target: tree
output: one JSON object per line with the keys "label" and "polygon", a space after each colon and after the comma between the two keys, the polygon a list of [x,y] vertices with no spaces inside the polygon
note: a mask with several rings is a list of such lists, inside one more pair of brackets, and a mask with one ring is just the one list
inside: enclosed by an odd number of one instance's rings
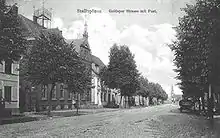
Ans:
{"label": "tree", "polygon": [[[36,41],[35,45],[31,48],[30,53],[29,52],[27,57],[26,55],[27,61],[27,63],[24,69],[25,71],[25,78],[32,83],[32,85],[38,86],[39,85],[45,85],[49,86],[48,103],[49,105],[48,114],[50,117],[51,107],[51,100],[53,91],[57,83],[67,83],[69,86],[70,82],[77,82],[77,85],[84,83],[84,72],[83,63],[78,59],[80,59],[76,52],[67,44],[65,42],[63,37],[59,35],[52,33],[47,33],[47,34],[42,32],[42,33],[39,38],[36,39]],[[74,89],[81,90],[82,86],[75,86]],[[80,71],[81,68],[81,73]]]}
{"label": "tree", "polygon": [[139,104],[141,100],[140,97],[141,96],[147,98],[149,95],[149,88],[148,84],[149,86],[148,82],[149,83],[148,79],[144,77],[142,75],[140,76],[138,82],[139,80],[139,88],[136,92],[137,95],[139,95]]}
{"label": "tree", "polygon": [[184,10],[186,14],[179,20],[179,26],[176,28],[177,32],[177,40],[171,45],[171,49],[175,52],[175,57],[174,62],[177,68],[176,72],[179,74],[177,78],[181,81],[180,85],[182,90],[184,91],[184,95],[188,95],[198,97],[203,97],[205,92],[208,88],[209,84],[214,85],[218,85],[220,80],[220,74],[219,69],[220,65],[218,62],[220,58],[219,54],[220,50],[219,45],[220,40],[218,38],[220,34],[220,28],[219,26],[220,18],[218,15],[220,12],[219,1],[215,0],[197,0],[195,5],[188,5]]}
{"label": "tree", "polygon": [[140,76],[139,81],[139,87],[140,85],[138,92],[137,90],[137,94],[143,96],[144,97],[148,97],[149,95],[149,90],[148,85],[149,81],[147,80],[148,79],[142,76]]}
{"label": "tree", "polygon": [[[91,80],[92,78],[91,73],[91,69],[90,67],[86,67],[85,64],[81,64],[82,62],[82,61],[77,63],[78,65],[71,66],[68,68],[67,69],[67,75],[64,76],[68,76],[64,79],[66,79],[66,83],[68,87],[68,90],[74,94],[74,92],[77,96],[77,104],[76,102],[77,113],[78,115],[78,111],[80,106],[80,95],[87,92],[91,87]],[[77,60],[82,60],[80,59],[79,59]]]}
{"label": "tree", "polygon": [[19,22],[18,15],[12,11],[16,10],[16,5],[14,5],[11,7],[9,9],[5,2],[5,0],[1,0],[0,3],[0,63],[2,63],[2,61],[7,61],[11,62],[15,61],[19,61],[21,57],[26,51],[26,41],[23,37],[22,35],[22,31]]}
{"label": "tree", "polygon": [[[127,96],[129,100],[134,93],[135,93],[139,86],[138,80],[139,74],[137,68],[136,63],[134,59],[134,55],[133,55],[128,47],[129,46],[122,45],[124,46],[117,46],[115,43],[112,48],[111,46],[109,58],[110,60],[108,65],[104,72],[102,79],[109,88],[113,88],[120,89],[121,97],[121,99],[123,95],[125,98],[125,100]],[[127,100],[126,103],[127,105]]]}
{"label": "tree", "polygon": [[166,100],[167,100],[168,96],[166,92],[164,90],[160,84],[152,82],[151,81],[148,85],[149,91],[149,100],[150,104],[154,104],[153,103],[152,99],[155,98],[157,99],[157,102],[160,98],[162,101],[162,102]]}

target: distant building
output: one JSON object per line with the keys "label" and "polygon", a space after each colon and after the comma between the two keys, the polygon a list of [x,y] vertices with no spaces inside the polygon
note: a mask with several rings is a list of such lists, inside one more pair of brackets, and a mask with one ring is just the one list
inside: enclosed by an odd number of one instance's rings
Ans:
{"label": "distant building", "polygon": [[147,98],[140,95],[136,95],[135,97],[134,95],[135,101],[135,106],[149,106],[149,97],[147,97]]}
{"label": "distant building", "polygon": [[171,101],[175,103],[176,102],[180,101],[182,98],[182,94],[176,94],[174,93],[173,84],[171,87]]}
{"label": "distant building", "polygon": [[175,102],[174,96],[175,94],[174,93],[174,89],[172,84],[171,89],[171,101],[174,102]]}

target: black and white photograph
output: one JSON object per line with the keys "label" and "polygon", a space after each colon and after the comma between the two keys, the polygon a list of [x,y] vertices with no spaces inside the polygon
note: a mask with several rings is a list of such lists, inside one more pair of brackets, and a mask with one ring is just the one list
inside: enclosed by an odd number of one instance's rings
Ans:
{"label": "black and white photograph", "polygon": [[220,138],[220,0],[215,0],[0,0],[0,138]]}

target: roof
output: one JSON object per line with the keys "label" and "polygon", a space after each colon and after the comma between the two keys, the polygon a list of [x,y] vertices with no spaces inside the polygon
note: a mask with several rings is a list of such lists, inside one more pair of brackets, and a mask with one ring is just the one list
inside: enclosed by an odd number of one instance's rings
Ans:
{"label": "roof", "polygon": [[62,36],[62,32],[57,28],[52,28],[48,29],[42,29],[41,32],[46,35],[49,35],[47,34],[51,33]]}
{"label": "roof", "polygon": [[105,67],[105,65],[101,60],[101,59],[93,55],[92,56],[92,63],[94,63],[100,67],[101,68]]}
{"label": "roof", "polygon": [[82,47],[82,46],[88,49],[90,49],[90,47],[87,39],[83,37],[84,38],[76,39],[66,39],[66,42],[71,45],[75,48],[77,52],[80,52],[80,47]]}
{"label": "roof", "polygon": [[41,30],[44,29],[45,29],[45,28],[36,23],[35,23],[31,20],[27,18],[22,15],[19,14],[18,17],[20,21],[20,25],[22,30],[22,34],[26,37],[39,37],[41,33]]}
{"label": "roof", "polygon": [[82,39],[73,39],[71,43],[70,43],[75,49],[79,54],[80,51],[80,46],[83,45],[84,41],[84,38],[80,38]]}
{"label": "roof", "polygon": [[27,38],[33,37],[35,38],[40,36],[41,33],[45,34],[52,33],[57,34],[62,36],[62,35],[61,31],[57,28],[51,28],[49,29],[42,26],[27,18],[20,14],[18,14],[19,22],[20,20],[20,24],[22,31],[22,35],[23,33],[24,37],[29,37]]}
{"label": "roof", "polygon": [[[61,31],[57,28],[48,29],[43,27],[37,23],[27,18],[22,15],[19,14],[18,16],[21,24],[20,24],[22,29],[22,33],[23,33],[25,37],[39,37],[41,33],[47,34],[48,33],[54,33],[60,35],[62,35]],[[87,39],[86,38],[82,38],[80,39],[65,39],[66,42],[74,47],[79,54],[80,50],[80,47],[83,46],[86,48],[89,48],[89,44]],[[100,68],[103,68],[105,65],[99,58],[91,54],[92,62],[100,66]]]}

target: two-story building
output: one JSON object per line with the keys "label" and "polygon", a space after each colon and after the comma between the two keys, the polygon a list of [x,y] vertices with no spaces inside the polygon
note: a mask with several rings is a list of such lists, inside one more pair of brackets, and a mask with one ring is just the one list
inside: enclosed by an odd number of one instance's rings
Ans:
{"label": "two-story building", "polygon": [[[48,109],[48,96],[51,85],[45,86],[41,85],[37,86],[32,86],[30,82],[28,82],[23,79],[22,72],[20,72],[20,104],[24,111],[30,111],[39,109],[40,110],[44,110]],[[27,18],[22,15],[18,14],[19,19],[21,28],[24,36],[28,41],[28,51],[34,46],[36,38],[38,38],[42,32],[45,36],[49,33],[51,33],[62,36],[62,32],[57,28],[47,28],[41,24],[38,23],[40,23],[37,18],[35,14],[34,13],[33,20],[31,20]],[[53,110],[58,109],[70,109],[72,105],[72,94],[65,89],[66,88],[65,84],[56,84],[53,91],[52,96],[52,102],[51,100],[52,108]],[[25,58],[21,60],[21,67],[26,65],[22,63],[25,62]],[[42,14],[44,10],[47,11],[45,10],[47,9],[40,10],[42,11],[37,10],[37,13],[42,12]]]}
{"label": "two-story building", "polygon": [[99,106],[103,105],[102,104],[102,96],[103,92],[101,90],[101,80],[99,75],[100,71],[100,69],[104,67],[105,66],[101,60],[97,57],[93,55],[92,56],[92,85],[94,86],[91,90],[91,102],[98,105]]}
{"label": "two-story building", "polygon": [[[19,62],[11,61],[2,61],[0,64],[0,104],[0,115],[7,112],[9,116],[11,114],[15,114],[19,113],[19,72],[18,70],[19,66]],[[16,14],[17,8],[16,4],[11,6],[8,6],[8,9],[9,8],[5,14]],[[5,3],[5,1],[2,2]]]}
{"label": "two-story building", "polygon": [[[87,66],[91,68],[92,76],[92,87],[84,94],[86,95],[81,95],[81,100],[83,103],[83,104],[99,106],[102,106],[102,97],[101,84],[101,80],[99,76],[100,70],[105,66],[103,62],[97,57],[93,55],[92,55],[88,39],[87,25],[85,22],[84,34],[83,32],[83,37],[79,39],[69,40],[66,41],[78,52],[80,56],[83,60]],[[86,102],[83,102],[84,101]]]}
{"label": "two-story building", "polygon": [[0,94],[1,100],[5,101],[4,102],[4,106],[5,110],[7,110],[12,113],[10,114],[15,114],[19,113],[19,72],[18,70],[19,66],[18,62],[16,63],[17,62],[12,63],[12,62],[3,61],[1,65],[0,63]]}

